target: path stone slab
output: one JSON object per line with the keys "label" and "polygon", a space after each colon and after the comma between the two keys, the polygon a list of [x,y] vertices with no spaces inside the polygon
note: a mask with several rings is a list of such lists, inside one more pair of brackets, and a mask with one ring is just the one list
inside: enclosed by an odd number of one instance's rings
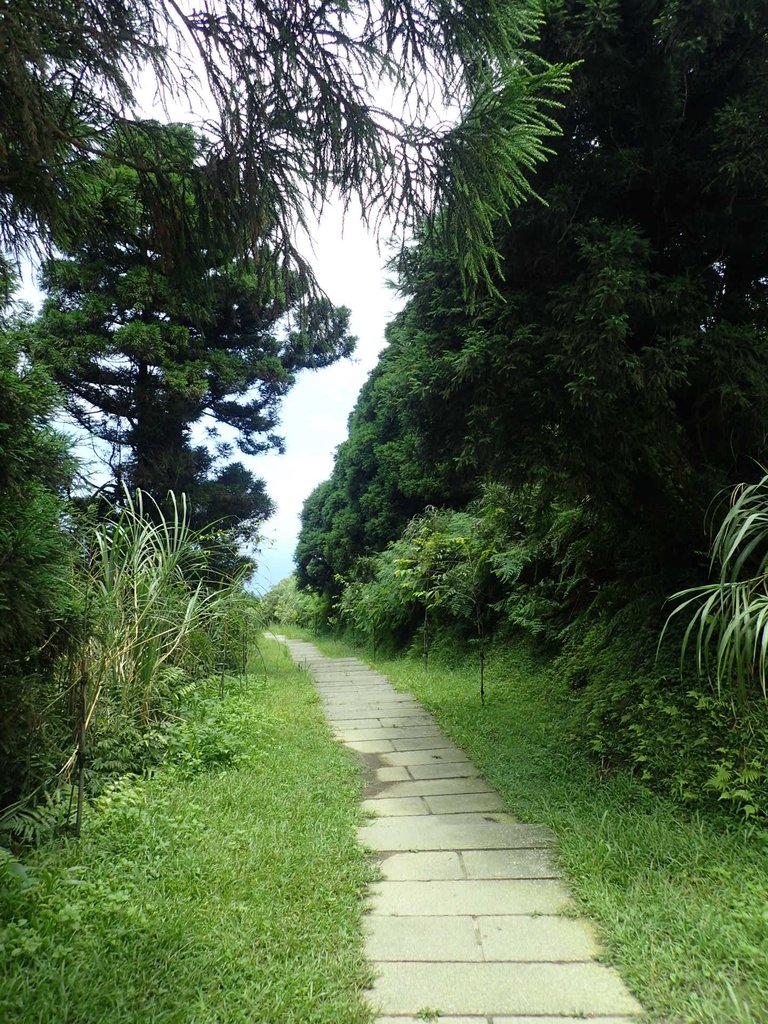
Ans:
{"label": "path stone slab", "polygon": [[334,699],[342,697],[348,699],[352,698],[362,704],[366,699],[370,700],[379,699],[384,696],[378,686],[357,686],[353,687],[315,687],[322,698]]}
{"label": "path stone slab", "polygon": [[333,677],[327,677],[321,680],[314,679],[316,689],[321,693],[357,693],[365,691],[371,693],[373,699],[382,699],[397,695],[397,691],[381,678],[361,674],[355,676]]}
{"label": "path stone slab", "polygon": [[382,753],[393,750],[392,741],[383,739],[381,740],[370,740],[354,742],[347,742],[344,744],[351,749],[360,753],[372,754],[375,753]]}
{"label": "path stone slab", "polygon": [[310,666],[310,673],[314,681],[319,685],[342,683],[353,685],[361,681],[368,683],[378,683],[384,688],[394,691],[394,687],[383,675],[364,669],[342,668],[326,671]]}
{"label": "path stone slab", "polygon": [[338,700],[327,700],[322,702],[324,708],[330,715],[354,712],[354,717],[359,718],[363,714],[367,717],[378,717],[383,714],[388,715],[408,716],[412,714],[421,716],[424,712],[416,705],[403,701],[373,702],[353,701],[347,700],[342,701]]}
{"label": "path stone slab", "polygon": [[[378,718],[383,714],[388,714],[366,704],[357,706],[353,708],[346,706],[335,708],[324,705],[323,710],[326,717],[332,724],[337,725],[341,728],[346,728],[346,722],[361,718],[363,716],[370,718],[374,717]],[[354,719],[346,716],[351,716],[354,711]]]}
{"label": "path stone slab", "polygon": [[[403,707],[419,709],[420,714],[424,715],[424,710],[414,697],[380,686],[379,686],[376,696],[370,701],[371,705],[391,706],[395,706],[395,710],[391,714],[399,713],[399,709]],[[333,699],[341,703],[351,700],[351,696],[354,691],[348,691],[347,693],[341,694]]]}
{"label": "path stone slab", "polygon": [[349,673],[363,673],[377,676],[388,683],[389,681],[383,674],[357,660],[341,660],[327,659],[321,655],[316,658],[306,658],[308,667],[312,669],[313,674],[322,675]]}
{"label": "path stone slab", "polygon": [[[482,1017],[474,1016],[446,1016],[441,1013],[435,1024],[486,1024],[491,1019],[484,1015]],[[413,1021],[424,1024],[425,1019],[423,1014],[415,1015],[408,1014],[394,1017],[390,1016],[380,1017],[376,1017],[376,1024],[402,1024]],[[562,1017],[557,1019],[562,1021]]]}
{"label": "path stone slab", "polygon": [[470,764],[465,754],[459,748],[447,745],[443,747],[430,749],[409,751],[401,751],[389,754],[384,762],[391,765],[421,765],[439,763],[455,763]]}
{"label": "path stone slab", "polygon": [[482,963],[416,963],[393,962],[379,964],[379,975],[369,998],[387,1014],[416,1014],[425,1007],[439,1007],[444,1013],[511,1016],[518,1015],[632,1015],[641,1012],[640,1006],[610,969],[594,963],[560,964]]}
{"label": "path stone slab", "polygon": [[494,793],[483,779],[474,777],[469,778],[443,779],[412,781],[402,781],[394,782],[379,793],[371,794],[370,799],[389,797],[426,796],[476,794],[490,794]]}
{"label": "path stone slab", "polygon": [[467,878],[484,879],[527,878],[558,878],[559,873],[549,852],[544,849],[491,849],[487,850],[466,850],[461,854]]}
{"label": "path stone slab", "polygon": [[427,852],[402,852],[388,855],[379,862],[382,874],[385,880],[438,880],[461,879],[465,877],[460,855],[454,851],[429,851]]}
{"label": "path stone slab", "polygon": [[[475,1024],[485,1024],[486,1019],[492,1024],[586,1024],[592,1021],[596,1024],[639,1024],[637,1017],[618,1016],[609,1016],[601,1015],[597,1017],[548,1016],[514,1016],[514,1017],[495,1015],[491,1017],[460,1018],[463,1021],[471,1021]],[[458,1018],[441,1017],[440,1016],[438,1024],[457,1020]],[[382,1024],[388,1018],[379,1018],[377,1024]],[[409,1019],[400,1017],[400,1021]],[[398,1020],[398,1018],[389,1018],[389,1020]],[[416,1016],[416,1020],[423,1019]]]}
{"label": "path stone slab", "polygon": [[484,959],[472,916],[455,916],[450,918],[414,916],[409,917],[367,916],[362,920],[366,936],[365,949],[367,956],[375,961],[480,961]]}
{"label": "path stone slab", "polygon": [[313,678],[319,682],[340,679],[352,679],[360,677],[374,678],[389,686],[391,685],[390,681],[383,675],[361,664],[336,664],[309,662],[307,667]]}
{"label": "path stone slab", "polygon": [[421,816],[417,823],[411,818],[382,818],[360,827],[359,837],[362,844],[374,850],[393,851],[442,850],[499,850],[546,847],[553,844],[553,838],[549,830],[539,826],[531,826],[512,823],[473,822],[465,824],[453,821],[446,824],[446,816]]}
{"label": "path stone slab", "polygon": [[421,737],[412,736],[406,737],[395,735],[391,737],[396,750],[405,752],[426,750],[450,750],[462,752],[437,729],[429,733],[423,732]]}
{"label": "path stone slab", "polygon": [[543,916],[537,917],[515,916],[483,916],[476,919],[485,959],[489,961],[588,961],[598,955],[599,949],[594,930],[586,921],[562,917]]}
{"label": "path stone slab", "polygon": [[459,915],[496,915],[501,906],[511,915],[556,914],[571,905],[566,888],[559,882],[552,880],[462,880],[455,881],[383,881],[370,885],[368,905],[372,914],[400,916]]}
{"label": "path stone slab", "polygon": [[[346,741],[386,738],[401,743],[425,744],[431,746],[439,747],[442,742],[449,744],[435,726],[423,726],[410,728],[384,727],[377,725],[369,728],[349,729],[345,727],[339,731],[339,736]],[[409,749],[417,749],[417,746],[395,746],[396,750]]]}
{"label": "path stone slab", "polygon": [[409,770],[412,777],[416,780],[423,780],[453,778],[481,777],[478,769],[469,761],[447,763],[435,762],[431,764],[417,765],[412,765]]}
{"label": "path stone slab", "polygon": [[387,697],[387,693],[382,693],[378,685],[370,686],[357,685],[353,687],[315,687],[323,702],[355,702],[361,704],[381,700]]}
{"label": "path stone slab", "polygon": [[[638,1019],[634,1017],[627,1017],[605,1016],[585,1018],[568,1016],[547,1017],[537,1016],[495,1016],[491,1017],[487,1015],[458,1016],[441,1014],[434,1024],[586,1024],[591,1021],[595,1024],[638,1024]],[[423,1024],[425,1019],[423,1014],[417,1015],[408,1014],[404,1015],[378,1017],[376,1024],[406,1024],[406,1022],[417,1022]]]}
{"label": "path stone slab", "polygon": [[406,781],[410,781],[410,776],[407,769],[403,767],[383,767],[375,770],[375,780],[381,783],[388,783]]}
{"label": "path stone slab", "polygon": [[377,709],[384,709],[384,713],[391,715],[400,717],[425,716],[424,708],[413,698],[407,695],[398,693],[391,700],[378,700],[372,703],[371,707]]}
{"label": "path stone slab", "polygon": [[351,729],[344,726],[335,728],[334,733],[335,737],[345,743],[348,743],[371,740],[386,739],[391,740],[397,733],[393,730],[385,730],[376,723],[374,726],[366,728],[355,728]]}
{"label": "path stone slab", "polygon": [[426,742],[430,737],[442,740],[445,740],[445,736],[437,726],[433,723],[410,725],[385,726],[381,727],[391,732],[391,738],[399,740],[416,739]]}
{"label": "path stone slab", "polygon": [[431,812],[438,814],[469,812],[474,811],[478,812],[504,810],[505,806],[504,802],[498,794],[492,792],[483,794],[447,795],[426,797],[426,802]]}
{"label": "path stone slab", "polygon": [[360,720],[361,713],[367,714],[370,712],[368,707],[361,708],[356,706],[352,707],[344,706],[343,709],[332,711],[324,706],[324,711],[328,720],[333,724],[338,723],[346,723],[350,721]]}
{"label": "path stone slab", "polygon": [[357,731],[371,729],[381,729],[380,721],[376,718],[360,718],[358,719],[349,719],[344,721],[343,724],[333,729],[336,735],[343,731]]}
{"label": "path stone slab", "polygon": [[434,720],[430,715],[409,712],[408,714],[400,714],[393,716],[379,717],[379,721],[383,727],[408,727],[420,725],[429,725],[434,727]]}
{"label": "path stone slab", "polygon": [[419,797],[404,797],[402,798],[387,798],[363,801],[362,806],[364,810],[383,816],[396,816],[425,815],[431,813],[424,800]]}
{"label": "path stone slab", "polygon": [[359,680],[372,680],[378,682],[387,687],[391,687],[390,682],[382,675],[363,668],[355,668],[354,666],[334,668],[329,670],[321,669],[316,666],[310,665],[309,670],[314,680],[319,684],[340,682],[355,682]]}

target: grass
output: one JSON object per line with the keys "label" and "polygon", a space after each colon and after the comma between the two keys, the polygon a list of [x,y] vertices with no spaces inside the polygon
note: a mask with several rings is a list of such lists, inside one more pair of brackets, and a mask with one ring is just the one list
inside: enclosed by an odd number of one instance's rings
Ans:
{"label": "grass", "polygon": [[266,643],[266,681],[250,677],[245,689],[226,698],[216,717],[216,729],[226,731],[224,765],[216,763],[216,733],[198,729],[207,744],[203,761],[186,750],[148,779],[133,780],[111,791],[84,821],[83,839],[50,841],[27,858],[28,885],[7,877],[0,887],[0,1020],[23,1024],[308,1024],[366,1024],[371,1019],[360,993],[369,978],[360,931],[361,896],[370,870],[355,840],[361,782],[356,760],[331,740],[306,674],[293,669],[285,649]]}
{"label": "grass", "polygon": [[[479,703],[476,660],[450,665],[431,660],[428,674],[416,658],[377,659],[376,666],[387,674],[397,688],[412,692],[434,715],[442,727],[470,755],[490,783],[502,794],[512,811],[525,820],[549,825],[558,836],[562,867],[582,910],[599,922],[606,959],[616,965],[655,1021],[691,1024],[763,1024],[768,1018],[768,834],[745,830],[725,815],[698,815],[654,794],[626,773],[603,774],[570,737],[568,696],[550,669],[523,648],[496,651],[488,662],[486,706]],[[312,638],[326,654],[351,654],[348,645]]]}

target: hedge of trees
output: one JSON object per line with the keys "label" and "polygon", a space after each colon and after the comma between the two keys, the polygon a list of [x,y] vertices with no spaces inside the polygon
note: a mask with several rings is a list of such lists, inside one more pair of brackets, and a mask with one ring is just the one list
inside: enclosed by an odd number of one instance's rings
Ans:
{"label": "hedge of trees", "polygon": [[[579,62],[557,118],[561,133],[533,180],[537,194],[494,220],[501,272],[492,289],[466,302],[460,259],[433,237],[420,239],[398,263],[399,284],[409,301],[388,328],[388,347],[361,394],[331,477],[306,500],[297,555],[297,579],[366,631],[401,642],[436,616],[469,640],[519,629],[554,652],[573,686],[581,736],[603,759],[626,762],[689,800],[719,797],[749,814],[766,811],[765,707],[758,662],[743,659],[720,688],[677,664],[683,617],[676,616],[657,660],[657,639],[670,610],[669,595],[707,582],[710,543],[734,486],[759,482],[766,464],[768,219],[768,140],[762,112],[767,102],[768,12],[759,2],[609,0],[599,4],[557,0],[545,4],[545,22],[534,52],[547,62]],[[448,560],[439,586],[411,570],[427,550]],[[758,579],[765,538],[760,534],[736,569]],[[440,539],[419,545],[424,529]]]}

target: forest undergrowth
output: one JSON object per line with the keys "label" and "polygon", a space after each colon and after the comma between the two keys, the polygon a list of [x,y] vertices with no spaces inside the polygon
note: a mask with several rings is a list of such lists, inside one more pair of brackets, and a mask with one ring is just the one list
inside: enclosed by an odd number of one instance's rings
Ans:
{"label": "forest undergrowth", "polygon": [[418,654],[369,658],[366,650],[326,637],[311,637],[326,655],[355,654],[384,671],[398,689],[410,691],[432,712],[440,725],[468,754],[521,820],[549,825],[557,835],[562,867],[581,910],[598,922],[606,959],[617,966],[654,1020],[672,1024],[759,1024],[768,1018],[768,830],[716,809],[691,810],[653,791],[625,767],[601,768],[573,732],[573,694],[549,662],[523,643],[495,645],[487,658],[485,705],[479,699],[476,660],[434,640],[427,670]]}

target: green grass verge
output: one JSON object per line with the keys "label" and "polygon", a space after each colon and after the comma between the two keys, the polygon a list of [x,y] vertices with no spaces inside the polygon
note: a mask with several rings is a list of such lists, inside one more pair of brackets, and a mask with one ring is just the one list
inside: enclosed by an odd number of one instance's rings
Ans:
{"label": "green grass verge", "polygon": [[200,771],[200,757],[182,756],[148,780],[136,780],[112,791],[86,821],[82,840],[53,840],[36,851],[25,861],[33,884],[23,887],[6,877],[0,896],[0,1020],[22,1024],[238,1024],[363,1024],[371,1019],[359,993],[369,979],[360,932],[361,896],[370,870],[355,840],[361,782],[356,760],[331,739],[306,674],[294,669],[284,649],[268,642],[265,652],[266,681],[250,677],[245,688],[218,705],[214,730],[201,728],[207,764],[215,762],[216,734],[223,733],[227,765]]}
{"label": "green grass verge", "polygon": [[[654,1020],[691,1024],[764,1024],[768,1019],[768,834],[741,829],[724,815],[696,815],[654,794],[626,773],[603,775],[570,737],[569,697],[549,667],[522,648],[495,652],[488,664],[486,706],[479,705],[476,661],[450,667],[433,658],[428,674],[415,658],[377,659],[376,664],[399,689],[411,691],[430,711],[523,820],[549,825],[558,836],[562,867],[581,908],[599,923],[607,960],[617,965]],[[312,638],[326,654],[351,654],[349,645]]]}

